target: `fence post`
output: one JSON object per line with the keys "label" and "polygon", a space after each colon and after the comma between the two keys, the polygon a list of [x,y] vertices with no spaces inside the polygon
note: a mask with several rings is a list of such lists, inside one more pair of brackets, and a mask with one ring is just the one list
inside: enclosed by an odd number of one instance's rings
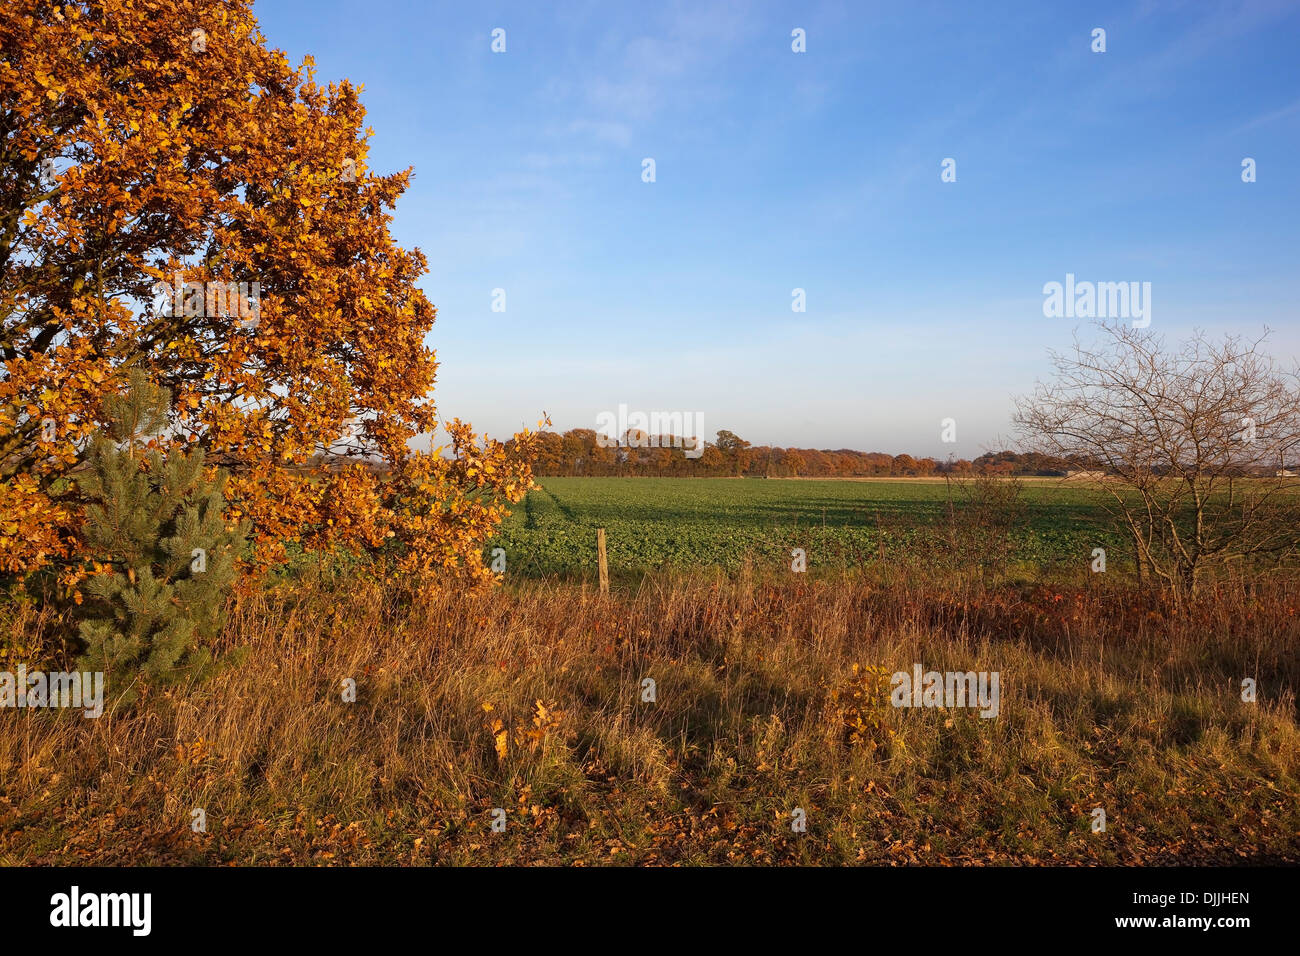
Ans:
{"label": "fence post", "polygon": [[599,573],[599,585],[601,594],[607,594],[609,589],[608,571],[606,545],[606,533],[604,528],[597,528],[598,567]]}

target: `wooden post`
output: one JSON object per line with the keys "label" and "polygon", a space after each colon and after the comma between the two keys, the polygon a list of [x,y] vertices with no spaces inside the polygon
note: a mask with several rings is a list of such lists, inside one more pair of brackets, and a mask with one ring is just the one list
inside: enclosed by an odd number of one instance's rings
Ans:
{"label": "wooden post", "polygon": [[604,528],[598,528],[597,533],[598,565],[600,593],[608,594],[609,586],[606,544],[606,533]]}

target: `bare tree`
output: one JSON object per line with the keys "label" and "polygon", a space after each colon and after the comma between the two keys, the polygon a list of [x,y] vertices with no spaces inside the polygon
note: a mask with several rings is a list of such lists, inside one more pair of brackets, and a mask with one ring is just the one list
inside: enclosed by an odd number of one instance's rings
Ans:
{"label": "bare tree", "polygon": [[1174,591],[1177,597],[1194,592],[1204,570],[1233,560],[1255,566],[1280,562],[1295,554],[1300,543],[1300,488],[1287,478],[1286,463],[1300,444],[1300,390],[1296,373],[1282,371],[1262,349],[1268,332],[1254,341],[1231,335],[1213,342],[1200,330],[1176,350],[1165,350],[1163,339],[1148,331],[1101,324],[1102,344],[1087,348],[1076,339],[1069,353],[1051,353],[1056,379],[1017,401],[1016,422],[1027,447],[1106,471],[1101,483],[1109,514],[1132,542],[1140,581],[1151,580]]}

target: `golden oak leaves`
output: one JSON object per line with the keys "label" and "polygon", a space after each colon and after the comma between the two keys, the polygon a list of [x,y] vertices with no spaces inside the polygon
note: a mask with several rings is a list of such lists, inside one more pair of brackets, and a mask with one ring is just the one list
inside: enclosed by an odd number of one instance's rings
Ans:
{"label": "golden oak leaves", "polygon": [[[173,393],[177,425],[169,440],[205,446],[210,464],[230,469],[231,512],[252,519],[262,560],[282,558],[287,541],[314,548],[394,549],[407,570],[455,569],[486,581],[477,547],[530,482],[527,435],[506,446],[480,442],[458,421],[452,432],[457,461],[409,451],[409,440],[438,425],[430,394],[438,365],[424,341],[437,313],[416,284],[427,265],[420,251],[400,249],[390,234],[391,210],[409,183],[410,170],[382,177],[366,167],[369,135],[356,87],[346,81],[319,86],[309,58],[296,68],[264,42],[247,0],[97,0],[61,5],[42,0],[10,0],[0,8],[0,105],[8,132],[0,194],[0,522],[20,529],[0,550],[0,571],[29,571],[76,553],[76,482],[68,479],[102,420],[103,397],[121,387],[126,367],[142,366]],[[314,454],[341,444],[386,466],[383,478],[357,468],[323,479],[302,467]],[[255,315],[221,291],[257,283]]]}
{"label": "golden oak leaves", "polygon": [[0,573],[23,572],[34,562],[42,564],[49,560],[68,556],[71,519],[67,511],[40,490],[32,476],[20,475],[14,479],[0,484]]}
{"label": "golden oak leaves", "polygon": [[525,431],[515,436],[512,447],[492,440],[477,441],[470,427],[457,419],[444,426],[451,440],[450,458],[434,453],[408,455],[402,460],[389,485],[384,499],[394,538],[403,547],[399,570],[413,576],[439,570],[453,571],[473,582],[489,582],[494,575],[483,563],[480,545],[508,513],[508,504],[520,500],[532,484],[530,461],[536,433]]}

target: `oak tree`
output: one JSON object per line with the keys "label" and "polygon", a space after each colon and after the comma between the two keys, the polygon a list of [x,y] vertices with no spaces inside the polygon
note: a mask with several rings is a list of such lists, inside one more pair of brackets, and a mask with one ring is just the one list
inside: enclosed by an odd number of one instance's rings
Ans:
{"label": "oak tree", "polygon": [[[231,518],[251,520],[260,560],[277,561],[290,541],[311,548],[395,549],[406,571],[455,570],[485,579],[479,545],[530,482],[527,433],[511,447],[481,440],[459,420],[447,426],[447,453],[412,451],[409,442],[439,424],[430,396],[438,363],[424,341],[437,313],[417,284],[427,265],[418,249],[401,249],[389,232],[395,202],[410,183],[411,169],[384,175],[371,169],[359,89],[348,81],[317,84],[310,57],[296,67],[264,40],[247,0],[7,0],[0,13],[0,572],[25,573],[49,564],[76,565],[83,519],[73,474],[104,423],[105,398],[122,392],[129,369],[140,368],[173,396],[172,421],[162,440],[203,448],[208,466],[228,469]],[[361,465],[312,477],[303,466],[322,451],[353,456]]]}

